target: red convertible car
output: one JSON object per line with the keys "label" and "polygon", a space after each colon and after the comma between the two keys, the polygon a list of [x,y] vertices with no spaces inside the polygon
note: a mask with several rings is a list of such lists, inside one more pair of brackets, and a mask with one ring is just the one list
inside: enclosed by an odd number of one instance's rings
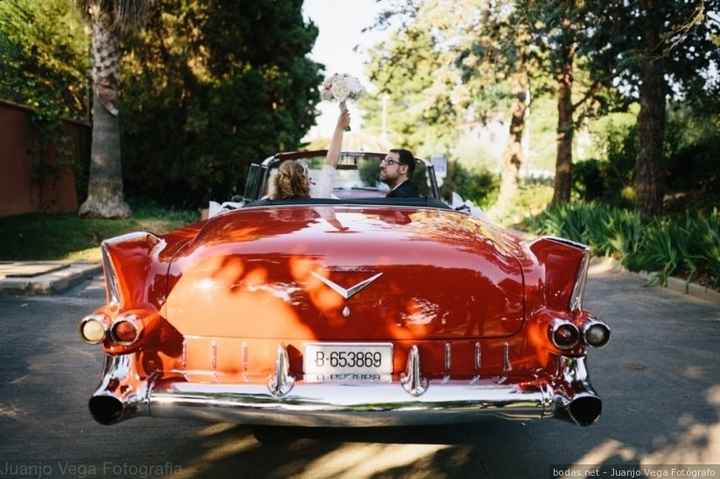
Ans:
{"label": "red convertible car", "polygon": [[82,340],[102,347],[106,357],[101,383],[88,402],[93,419],[110,425],[135,416],[192,417],[257,425],[314,426],[388,426],[472,421],[490,415],[521,421],[557,417],[585,427],[595,422],[601,413],[601,401],[589,381],[585,360],[590,347],[601,347],[609,340],[609,327],[582,308],[590,251],[583,245],[551,236],[528,241],[488,222],[453,209],[440,200],[432,165],[419,159],[414,178],[421,196],[414,198],[385,198],[386,187],[376,180],[381,154],[342,153],[332,198],[275,201],[263,199],[276,168],[283,161],[305,161],[312,177],[322,164],[324,151],[279,154],[251,167],[242,206],[162,236],[142,231],[106,240],[102,245],[107,302],[79,323]]}

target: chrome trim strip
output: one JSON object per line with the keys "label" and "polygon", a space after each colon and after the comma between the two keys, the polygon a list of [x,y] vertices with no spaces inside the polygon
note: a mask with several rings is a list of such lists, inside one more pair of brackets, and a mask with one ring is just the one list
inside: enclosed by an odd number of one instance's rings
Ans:
{"label": "chrome trim strip", "polygon": [[570,311],[575,312],[582,310],[585,289],[588,274],[590,259],[590,253],[587,249],[579,266],[579,267],[574,287],[573,288],[570,299],[569,306]]}
{"label": "chrome trim strip", "polygon": [[498,379],[498,383],[501,384],[505,383],[509,378],[510,373],[512,370],[512,366],[510,362],[509,355],[509,349],[510,351],[509,343],[505,342],[503,348],[503,364],[502,375]]}
{"label": "chrome trim strip", "polygon": [[240,353],[241,359],[241,366],[243,373],[247,372],[248,368],[249,355],[248,346],[247,342],[243,341],[241,344],[241,349]]}
{"label": "chrome trim strip", "polygon": [[210,343],[211,349],[211,361],[210,368],[214,373],[217,369],[217,342],[214,338]]}
{"label": "chrome trim strip", "polygon": [[187,370],[187,340],[183,337],[182,346],[181,361],[182,366],[182,370]]}
{"label": "chrome trim strip", "polygon": [[503,375],[507,378],[512,370],[512,366],[509,358],[510,348],[509,343],[506,342],[504,345],[503,364]]}
{"label": "chrome trim strip", "polygon": [[553,241],[578,248],[585,251],[589,251],[591,249],[588,245],[564,238],[550,235],[546,235],[535,239],[531,241],[528,245],[528,247],[532,247],[536,243],[543,240],[549,240]]}
{"label": "chrome trim strip", "polygon": [[331,204],[292,204],[274,205],[270,204],[244,207],[226,212],[229,214],[235,214],[243,211],[266,208],[314,208],[323,207],[343,208],[348,209],[352,208],[359,209],[366,209],[376,207],[384,209],[392,208],[405,209],[412,209],[417,211],[428,210],[435,212],[442,211],[447,213],[460,215],[465,218],[469,217],[466,213],[462,213],[451,209],[432,206],[417,206],[407,205],[385,204],[369,204],[347,203],[335,203]]}
{"label": "chrome trim strip", "polygon": [[322,341],[320,342],[309,342],[304,344],[305,348],[307,346],[339,347],[346,346],[360,347],[358,346],[378,346],[389,347],[392,352],[395,346],[392,342],[382,341],[377,342],[363,341],[359,342],[351,341]]}
{"label": "chrome trim strip", "polygon": [[289,360],[287,351],[284,345],[278,345],[276,356],[275,372],[269,377],[268,376],[267,387],[271,395],[276,398],[280,398],[288,394],[292,389],[295,383],[295,378],[289,374]]}
{"label": "chrome trim strip", "polygon": [[444,346],[444,354],[443,363],[444,371],[448,372],[451,370],[452,362],[452,348],[451,343],[447,342],[446,342]]}
{"label": "chrome trim strip", "polygon": [[342,297],[347,300],[370,285],[375,280],[380,277],[384,273],[379,273],[346,289],[317,273],[313,271],[311,274],[316,278],[336,292]]}
{"label": "chrome trim strip", "polygon": [[419,348],[415,344],[409,350],[406,368],[406,371],[401,375],[400,382],[404,390],[412,396],[419,396],[427,391],[429,383],[428,379],[423,377],[421,373]]}
{"label": "chrome trim strip", "polygon": [[451,377],[452,357],[452,347],[451,343],[447,342],[444,344],[443,357],[443,383],[449,382]]}
{"label": "chrome trim strip", "polygon": [[106,303],[111,304],[119,304],[121,300],[117,283],[117,276],[107,248],[106,240],[101,243],[101,254],[104,277],[106,285]]}

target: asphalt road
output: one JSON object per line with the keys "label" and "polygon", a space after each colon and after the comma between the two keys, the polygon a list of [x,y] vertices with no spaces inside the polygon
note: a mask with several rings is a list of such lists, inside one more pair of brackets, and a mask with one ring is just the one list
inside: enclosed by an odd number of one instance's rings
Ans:
{"label": "asphalt road", "polygon": [[[597,424],[585,429],[554,420],[525,424],[494,420],[460,426],[385,430],[334,430],[293,431],[289,442],[259,443],[247,427],[221,423],[211,424],[180,420],[139,418],[108,427],[94,423],[86,409],[87,399],[97,384],[102,359],[99,349],[80,342],[76,330],[78,320],[101,302],[103,295],[99,281],[88,282],[61,296],[28,298],[0,298],[0,477],[306,477],[315,479],[335,477],[361,478],[410,477],[552,477],[553,464],[635,464],[719,464],[720,456],[720,307],[659,288],[648,288],[634,275],[595,271],[588,286],[586,305],[611,325],[614,337],[605,349],[590,352],[589,364],[593,384],[604,400],[604,413]],[[720,465],[712,477],[720,478]]]}

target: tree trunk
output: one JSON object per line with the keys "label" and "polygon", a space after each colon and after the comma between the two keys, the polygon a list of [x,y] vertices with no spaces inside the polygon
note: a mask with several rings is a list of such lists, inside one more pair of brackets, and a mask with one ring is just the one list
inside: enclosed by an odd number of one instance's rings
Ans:
{"label": "tree trunk", "polygon": [[87,199],[78,210],[81,216],[112,218],[129,217],[130,209],[124,201],[122,175],[120,134],[116,103],[117,98],[119,57],[118,38],[117,32],[112,29],[108,16],[96,10],[92,13],[93,111],[91,158]]}
{"label": "tree trunk", "polygon": [[528,83],[527,72],[522,68],[515,76],[514,88],[515,92],[512,104],[511,117],[508,142],[503,154],[503,163],[499,196],[493,210],[504,213],[512,205],[517,194],[519,179],[519,172],[524,160],[522,141],[525,125],[525,118],[527,107],[527,99]]}
{"label": "tree trunk", "polygon": [[556,165],[552,205],[558,205],[570,201],[572,182],[572,148],[574,133],[573,105],[572,101],[574,50],[574,45],[563,49],[564,58],[562,68],[557,78],[558,82],[558,116],[556,160]]}
{"label": "tree trunk", "polygon": [[662,16],[655,0],[641,0],[641,4],[646,16],[644,35],[645,49],[641,65],[639,94],[640,106],[637,123],[638,154],[635,167],[635,184],[638,209],[643,216],[653,216],[662,212],[663,204],[665,178],[660,164],[662,160],[666,117],[666,88],[664,76],[664,69],[660,55],[660,33],[662,26]]}

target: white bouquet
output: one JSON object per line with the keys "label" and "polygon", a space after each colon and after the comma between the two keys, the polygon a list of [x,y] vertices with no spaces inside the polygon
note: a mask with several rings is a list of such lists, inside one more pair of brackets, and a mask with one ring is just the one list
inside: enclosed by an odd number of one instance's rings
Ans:
{"label": "white bouquet", "polygon": [[[357,78],[347,74],[333,74],[322,83],[321,90],[321,99],[324,101],[330,101],[334,100],[340,102],[340,107],[346,111],[346,104],[347,99],[354,100],[358,99],[361,94],[365,92],[365,89]],[[347,130],[351,130],[348,126]]]}

